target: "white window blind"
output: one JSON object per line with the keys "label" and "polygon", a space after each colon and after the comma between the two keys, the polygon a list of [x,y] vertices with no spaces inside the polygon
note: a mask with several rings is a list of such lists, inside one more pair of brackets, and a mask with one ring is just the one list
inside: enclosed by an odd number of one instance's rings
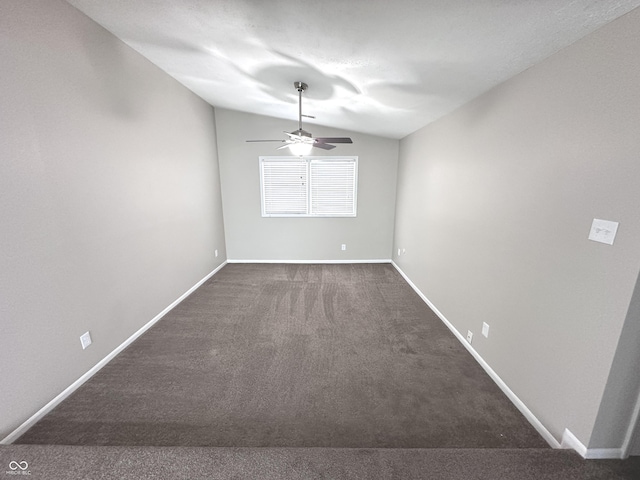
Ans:
{"label": "white window blind", "polygon": [[355,198],[356,162],[349,160],[334,160],[330,161],[320,160],[311,160],[310,165],[310,195],[311,211],[317,215],[348,216],[355,215]]}
{"label": "white window blind", "polygon": [[303,161],[279,161],[262,161],[263,207],[263,214],[272,215],[305,215],[308,210],[307,192],[308,188],[308,163]]}
{"label": "white window blind", "polygon": [[275,157],[260,157],[261,172],[262,216],[327,216],[331,217],[356,216],[357,196],[357,157],[311,157],[307,158]]}

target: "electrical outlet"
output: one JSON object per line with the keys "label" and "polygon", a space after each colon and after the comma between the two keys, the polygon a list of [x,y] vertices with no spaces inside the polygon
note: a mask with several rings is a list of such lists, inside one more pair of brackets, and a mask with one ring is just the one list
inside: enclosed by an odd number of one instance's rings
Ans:
{"label": "electrical outlet", "polygon": [[218,250],[216,249],[215,248],[214,253],[214,254],[217,259],[218,255]]}
{"label": "electrical outlet", "polygon": [[341,250],[344,251],[346,251],[347,247],[346,244],[342,244],[341,246]]}
{"label": "electrical outlet", "polygon": [[473,337],[473,333],[469,330],[468,330],[466,339],[470,345],[472,342]]}
{"label": "electrical outlet", "polygon": [[402,249],[398,248],[397,255],[400,256],[401,256],[401,250]]}
{"label": "electrical outlet", "polygon": [[83,350],[90,346],[92,342],[92,340],[89,332],[85,332],[80,338],[81,343]]}
{"label": "electrical outlet", "polygon": [[482,335],[486,338],[488,338],[489,330],[489,325],[485,322],[483,322],[482,331]]}

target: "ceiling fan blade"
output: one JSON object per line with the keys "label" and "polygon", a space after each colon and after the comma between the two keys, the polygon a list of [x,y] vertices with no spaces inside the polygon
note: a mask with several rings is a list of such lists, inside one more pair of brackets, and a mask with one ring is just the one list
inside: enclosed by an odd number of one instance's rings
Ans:
{"label": "ceiling fan blade", "polygon": [[315,142],[314,144],[313,142],[313,147],[315,147],[326,150],[330,150],[336,147],[334,146],[336,145],[332,145],[324,143]]}
{"label": "ceiling fan blade", "polygon": [[316,142],[325,143],[353,143],[352,139],[348,137],[320,137],[315,139]]}
{"label": "ceiling fan blade", "polygon": [[245,141],[251,143],[256,142],[285,142],[285,140],[247,140]]}

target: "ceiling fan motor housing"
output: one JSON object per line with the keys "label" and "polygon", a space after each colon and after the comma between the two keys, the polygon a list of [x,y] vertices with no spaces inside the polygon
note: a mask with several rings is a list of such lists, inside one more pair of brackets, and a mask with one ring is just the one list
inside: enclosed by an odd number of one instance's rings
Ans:
{"label": "ceiling fan motor housing", "polygon": [[307,137],[312,138],[312,137],[311,133],[301,129],[299,129],[291,133],[293,134],[302,137]]}

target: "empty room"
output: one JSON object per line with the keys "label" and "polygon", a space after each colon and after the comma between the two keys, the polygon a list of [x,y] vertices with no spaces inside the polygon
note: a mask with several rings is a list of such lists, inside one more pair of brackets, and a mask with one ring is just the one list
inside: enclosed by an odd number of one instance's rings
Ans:
{"label": "empty room", "polygon": [[148,0],[103,2],[92,0],[0,0],[0,475],[46,478],[243,478],[640,479],[640,5],[639,0],[467,1]]}

